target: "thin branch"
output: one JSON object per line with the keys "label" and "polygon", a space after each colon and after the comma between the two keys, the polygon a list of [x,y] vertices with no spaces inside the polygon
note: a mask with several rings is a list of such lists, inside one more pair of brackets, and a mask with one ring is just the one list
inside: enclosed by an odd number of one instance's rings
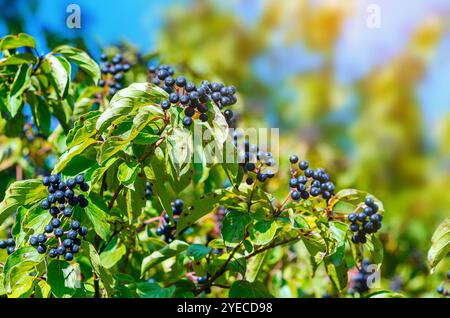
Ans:
{"label": "thin branch", "polygon": [[213,276],[204,284],[198,289],[193,294],[198,295],[203,291],[209,288],[213,283],[216,280],[225,273],[226,270],[228,265],[231,261],[233,259],[234,255],[240,247],[242,243],[243,242],[241,242],[233,248],[233,249],[225,262]]}

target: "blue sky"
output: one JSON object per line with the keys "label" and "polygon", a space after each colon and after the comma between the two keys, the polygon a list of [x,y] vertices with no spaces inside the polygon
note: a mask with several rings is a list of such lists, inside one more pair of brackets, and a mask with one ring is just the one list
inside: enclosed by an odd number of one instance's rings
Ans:
{"label": "blue sky", "polygon": [[[190,0],[134,0],[130,1],[116,0],[77,0],[43,0],[39,1],[38,12],[34,15],[29,12],[25,0],[19,0],[22,13],[27,18],[26,31],[36,37],[42,51],[46,51],[39,30],[45,27],[63,34],[68,37],[81,36],[85,39],[92,53],[98,55],[101,47],[125,39],[141,48],[144,52],[154,50],[156,35],[164,20],[164,12],[172,6],[188,3]],[[359,79],[377,65],[381,65],[401,52],[418,23],[434,12],[450,12],[450,2],[446,0],[357,0],[357,13],[347,21],[342,35],[338,43],[336,53],[336,76],[341,83],[347,84]],[[418,89],[418,96],[422,104],[427,124],[432,125],[444,113],[448,113],[450,109],[450,90],[447,85],[450,81],[450,35],[447,31],[423,80]],[[282,79],[297,73],[312,69],[320,62],[320,57],[308,53],[302,45],[297,43],[288,47],[282,44],[273,46],[269,56],[260,56],[255,62],[255,73],[260,76],[270,73],[272,79]],[[218,0],[222,6],[228,6],[250,26],[258,17],[261,12],[262,2],[257,0]],[[80,4],[82,16],[82,30],[68,29],[65,24],[66,8],[69,3]],[[381,29],[369,29],[363,26],[367,14],[365,10],[370,3],[378,4],[381,9]],[[5,28],[0,19],[0,34],[4,34]],[[273,64],[277,65],[275,74]]]}

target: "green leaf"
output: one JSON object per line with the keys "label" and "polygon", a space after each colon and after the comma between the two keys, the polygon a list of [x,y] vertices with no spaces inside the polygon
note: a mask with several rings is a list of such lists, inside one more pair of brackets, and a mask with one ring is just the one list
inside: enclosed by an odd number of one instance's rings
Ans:
{"label": "green leaf", "polygon": [[92,267],[94,271],[97,275],[101,281],[106,292],[109,297],[114,293],[113,286],[113,279],[110,273],[101,265],[100,258],[97,252],[93,246],[88,241],[82,241],[82,248],[88,252],[89,260]]}
{"label": "green leaf", "polygon": [[183,213],[181,214],[177,223],[177,231],[180,232],[187,227],[191,226],[200,218],[214,210],[219,203],[225,191],[221,190],[217,190],[217,191],[207,194],[193,201],[191,206],[188,209],[184,209]]}
{"label": "green leaf", "polygon": [[60,56],[56,56],[51,54],[48,54],[43,61],[41,67],[43,71],[48,77],[57,94],[61,98],[65,97],[66,89],[70,80],[70,63],[64,58]]}
{"label": "green leaf", "polygon": [[36,125],[40,131],[46,134],[51,134],[51,113],[49,107],[41,97],[31,93],[27,93],[27,100],[30,105]]}
{"label": "green leaf", "polygon": [[187,243],[179,240],[175,240],[160,250],[154,252],[148,256],[143,259],[141,269],[141,275],[143,275],[147,270],[156,265],[170,258],[178,255],[186,250],[190,246]]}
{"label": "green leaf", "polygon": [[65,167],[65,166],[69,164],[71,160],[73,160],[76,156],[81,154],[86,151],[87,148],[96,143],[96,140],[92,139],[93,138],[89,138],[85,140],[83,140],[85,141],[65,151],[60,157],[53,170],[56,173],[61,172]]}
{"label": "green leaf", "polygon": [[348,272],[345,260],[345,245],[346,239],[347,227],[344,223],[336,222],[330,222],[330,229],[334,239],[336,240],[336,247],[334,248],[334,252],[324,258],[327,273],[336,288],[340,291],[347,287],[348,279],[347,272]]}
{"label": "green leaf", "polygon": [[133,184],[135,181],[140,168],[140,166],[138,162],[133,160],[125,162],[124,162],[119,166],[117,174],[118,179],[120,183],[133,190],[134,190]]}
{"label": "green leaf", "polygon": [[253,282],[253,283],[246,281],[235,281],[232,285],[229,294],[229,298],[273,298],[273,296],[269,293],[264,285],[260,282]]}
{"label": "green leaf", "polygon": [[157,105],[162,98],[167,98],[167,93],[160,88],[150,83],[135,83],[115,94],[111,100],[109,107],[106,110],[100,117],[97,122],[96,127],[97,130],[102,132],[116,119],[121,116],[127,115],[133,112],[138,107],[146,105]]}
{"label": "green leaf", "polygon": [[52,260],[48,266],[48,277],[47,282],[51,287],[52,294],[56,297],[60,298],[71,297],[81,288],[81,281],[79,265],[76,263],[70,263],[66,261],[58,260]]}
{"label": "green leaf", "polygon": [[365,297],[368,298],[403,298],[405,297],[401,294],[386,290],[382,290],[370,294]]}
{"label": "green leaf", "polygon": [[28,275],[22,275],[14,285],[11,292],[8,295],[9,298],[28,298],[32,293],[37,279],[35,277]]}
{"label": "green leaf", "polygon": [[102,239],[107,240],[112,234],[110,222],[109,224],[108,221],[110,217],[108,213],[108,209],[104,201],[95,193],[91,192],[87,199],[89,202],[88,206],[84,209],[86,214],[91,222],[93,226],[95,231]]}
{"label": "green leaf", "polygon": [[263,220],[256,222],[249,230],[251,240],[254,244],[259,245],[264,245],[270,242],[274,237],[276,233],[277,229],[277,225],[275,221],[268,221]]}
{"label": "green leaf", "polygon": [[100,68],[96,62],[85,52],[83,50],[65,45],[54,48],[54,52],[64,55],[67,59],[75,63],[84,71],[89,75],[96,85],[101,76],[100,72]]}
{"label": "green leaf", "polygon": [[16,75],[9,94],[9,103],[7,104],[8,110],[13,118],[16,116],[23,104],[22,102],[23,100],[22,95],[25,90],[30,86],[31,82],[31,75],[32,67],[27,65],[22,65],[19,69]]}
{"label": "green leaf", "polygon": [[102,266],[108,269],[112,268],[115,265],[119,262],[126,253],[126,246],[119,241],[117,237],[114,237],[113,239],[102,252],[100,255],[100,258]]}
{"label": "green leaf", "polygon": [[206,257],[211,250],[211,248],[207,246],[199,244],[191,244],[187,250],[187,255],[193,257],[194,261],[198,261]]}
{"label": "green leaf", "polygon": [[241,242],[245,238],[247,226],[251,223],[252,219],[250,215],[247,213],[236,211],[229,211],[226,215],[223,221],[222,227],[221,231],[223,239],[227,242],[232,243],[236,243]]}
{"label": "green leaf", "polygon": [[17,181],[10,185],[6,191],[4,200],[0,204],[0,224],[8,217],[18,208],[21,206],[30,205],[46,197],[46,188],[42,185],[42,181],[37,179],[31,179],[27,180]]}
{"label": "green leaf", "polygon": [[97,120],[101,113],[100,111],[94,111],[83,115],[74,123],[74,126],[69,132],[66,139],[66,143],[69,148],[79,144],[96,134],[95,125]]}
{"label": "green leaf", "polygon": [[383,246],[381,242],[375,235],[371,235],[368,239],[367,244],[366,242],[365,246],[370,254],[370,259],[372,263],[377,264],[381,264],[383,260]]}
{"label": "green leaf", "polygon": [[6,57],[0,60],[0,66],[15,65],[29,64],[33,64],[37,63],[37,58],[31,53],[27,52],[25,53],[20,53],[12,55],[8,57]]}
{"label": "green leaf", "polygon": [[171,298],[174,293],[176,289],[176,286],[171,286],[167,288],[162,288],[159,284],[155,283],[142,282],[137,284],[137,292],[140,298]]}
{"label": "green leaf", "polygon": [[34,38],[27,34],[23,33],[20,33],[16,35],[8,35],[4,37],[0,40],[0,51],[22,47],[29,47],[36,48],[36,44]]}
{"label": "green leaf", "polygon": [[120,159],[118,156],[116,156],[110,158],[101,165],[100,167],[96,168],[92,174],[91,179],[92,184],[94,184],[99,183],[103,176],[116,161]]}
{"label": "green leaf", "polygon": [[118,136],[113,136],[108,138],[107,138],[101,146],[100,149],[98,153],[97,160],[99,164],[102,164],[117,153],[127,147],[129,143],[128,140]]}
{"label": "green leaf", "polygon": [[263,266],[267,253],[268,252],[264,251],[249,259],[247,263],[246,275],[245,276],[248,282],[254,282],[257,278],[257,277]]}
{"label": "green leaf", "polygon": [[[4,277],[4,282],[5,286],[9,286],[10,282],[14,283],[16,281],[12,275],[21,276],[28,272],[30,269],[34,268],[37,264],[41,263],[44,258],[44,255],[38,253],[35,247],[29,246],[26,247],[22,247],[18,249],[10,255],[7,259],[5,265],[3,269]],[[20,269],[20,272],[15,274],[12,272],[16,269]]]}
{"label": "green leaf", "polygon": [[438,263],[449,253],[450,249],[450,219],[448,216],[438,227],[435,231],[432,237],[431,242],[431,246],[428,252],[428,264],[430,268],[431,273],[433,273]]}

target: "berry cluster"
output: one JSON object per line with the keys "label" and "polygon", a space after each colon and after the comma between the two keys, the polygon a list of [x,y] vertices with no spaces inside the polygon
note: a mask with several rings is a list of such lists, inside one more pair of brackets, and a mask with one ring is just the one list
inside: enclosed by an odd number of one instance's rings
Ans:
{"label": "berry cluster", "polygon": [[16,244],[13,238],[9,238],[6,240],[0,240],[0,249],[6,249],[8,255],[12,254],[15,250],[15,244]]}
{"label": "berry cluster", "polygon": [[[450,295],[450,291],[444,287],[445,283],[444,281],[437,289],[436,291],[437,293],[442,295],[442,296],[446,297]],[[450,280],[450,269],[447,273],[447,280]]]}
{"label": "berry cluster", "polygon": [[116,54],[109,62],[107,54],[101,54],[101,72],[102,76],[99,82],[99,86],[107,89],[108,95],[110,96],[114,95],[116,91],[123,88],[123,79],[124,73],[130,70],[131,64],[124,60],[123,56],[120,54]]}
{"label": "berry cluster", "polygon": [[301,199],[305,200],[310,197],[316,197],[320,196],[327,201],[334,195],[335,187],[334,183],[330,181],[330,177],[323,168],[318,168],[314,170],[309,167],[309,163],[305,160],[299,161],[298,155],[293,155],[290,157],[291,169],[290,168],[291,178],[289,182],[289,186],[291,190],[291,197],[295,202]]}
{"label": "berry cluster", "polygon": [[69,225],[70,218],[74,212],[72,208],[78,205],[82,208],[88,207],[88,200],[81,194],[77,196],[75,193],[76,186],[79,186],[80,190],[85,192],[89,190],[89,185],[85,182],[84,175],[80,174],[73,178],[69,178],[65,183],[61,180],[60,176],[56,175],[47,176],[43,178],[43,184],[48,187],[49,196],[41,202],[41,206],[43,210],[48,210],[52,217],[49,224],[45,226],[44,232],[36,236],[31,236],[29,240],[30,245],[35,246],[39,254],[44,254],[47,250],[46,242],[50,239],[57,238],[58,246],[50,249],[48,255],[53,258],[58,256],[62,256],[69,261],[73,259],[73,255],[79,251],[81,241],[78,236],[85,237],[88,231],[86,226],[82,226],[78,220],[72,220]]}
{"label": "berry cluster", "polygon": [[363,260],[362,264],[360,269],[358,269],[358,272],[351,276],[348,292],[349,294],[353,294],[357,291],[360,295],[366,292],[370,289],[368,285],[369,276],[373,273],[368,272],[368,267],[371,263],[367,260]]}
{"label": "berry cluster", "polygon": [[[227,106],[234,105],[237,101],[235,94],[237,89],[233,86],[226,86],[219,82],[210,83],[204,79],[200,85],[196,86],[193,82],[189,81],[183,76],[174,77],[174,69],[166,65],[161,65],[157,67],[153,66],[148,67],[149,73],[149,81],[165,90],[169,95],[169,99],[161,101],[161,108],[166,111],[173,105],[179,106],[184,108],[184,117],[182,121],[183,125],[187,127],[191,125],[195,117],[204,122],[208,121],[208,102],[211,101],[221,109]],[[234,114],[230,109],[226,109],[222,112],[229,126],[232,127],[235,125]]]}
{"label": "berry cluster", "polygon": [[170,216],[166,213],[163,214],[163,219],[160,223],[159,227],[156,230],[156,235],[160,236],[164,236],[164,241],[168,243],[172,241],[173,241],[175,235],[176,227],[176,223],[179,216],[183,211],[183,201],[180,199],[176,199],[172,204],[172,208],[174,219],[175,224],[171,225],[170,222]]}
{"label": "berry cluster", "polygon": [[245,182],[249,185],[254,185],[255,179],[260,182],[264,182],[269,179],[273,178],[275,175],[273,169],[276,165],[276,162],[271,152],[261,151],[258,146],[251,144],[247,139],[242,142],[238,141],[242,137],[238,131],[235,131],[233,137],[233,142],[237,149],[238,157],[238,161],[245,175]]}
{"label": "berry cluster", "polygon": [[[379,209],[378,205],[374,201],[374,199],[370,197],[366,197],[364,204],[358,206],[358,210],[348,215],[348,219],[351,223],[350,226],[350,230],[355,233],[352,237],[352,242],[356,243],[364,243],[367,241],[366,234],[372,234],[377,232],[381,227],[382,215],[378,213]],[[359,209],[361,212],[357,213]]]}

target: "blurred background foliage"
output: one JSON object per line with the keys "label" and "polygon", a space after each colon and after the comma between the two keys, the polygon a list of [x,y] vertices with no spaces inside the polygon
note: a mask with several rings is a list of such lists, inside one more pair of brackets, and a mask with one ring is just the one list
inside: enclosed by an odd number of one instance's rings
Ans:
{"label": "blurred background foliage", "polygon": [[[280,198],[285,195],[287,182],[287,157],[293,152],[330,171],[339,188],[351,187],[365,190],[378,196],[384,203],[386,214],[381,236],[385,249],[381,287],[400,291],[409,296],[436,296],[435,289],[443,281],[449,266],[448,256],[431,278],[426,263],[426,255],[434,229],[450,212],[450,113],[449,66],[450,40],[449,23],[450,5],[447,1],[336,1],[318,0],[272,1],[268,0],[196,1],[94,1],[69,1],[80,5],[82,12],[82,28],[78,30],[65,28],[67,1],[14,1],[0,0],[0,34],[26,32],[36,37],[42,52],[65,42],[87,50],[97,59],[103,50],[125,52],[127,59],[135,63],[145,64],[149,59],[174,65],[178,71],[198,79],[216,79],[236,86],[241,96],[240,127],[280,127],[281,177],[269,184],[269,188]],[[304,259],[305,252],[300,245],[295,249],[275,255],[265,265],[273,274],[268,284],[282,297],[323,296],[330,290],[330,283],[320,271],[313,280],[307,280],[312,270]],[[30,165],[46,170],[50,163],[43,160],[52,146],[43,138],[30,141],[24,140],[10,148],[20,155],[0,159],[1,196],[9,181],[17,177],[18,166],[26,172]],[[381,28],[371,29],[366,25],[371,2],[380,8]],[[145,69],[137,66],[126,79],[128,83],[145,80]],[[2,135],[0,139],[3,149],[11,140]]]}

